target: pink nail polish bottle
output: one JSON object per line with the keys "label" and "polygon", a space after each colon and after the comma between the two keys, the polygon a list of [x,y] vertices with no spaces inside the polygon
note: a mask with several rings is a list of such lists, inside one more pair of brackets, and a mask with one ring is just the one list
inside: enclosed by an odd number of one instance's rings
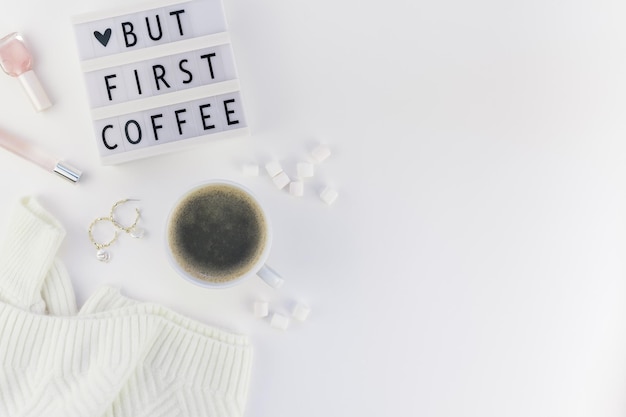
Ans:
{"label": "pink nail polish bottle", "polygon": [[49,108],[52,104],[49,99],[38,78],[32,68],[32,57],[24,42],[23,38],[17,33],[11,33],[0,40],[0,65],[6,74],[19,79],[34,106],[37,111],[41,111]]}

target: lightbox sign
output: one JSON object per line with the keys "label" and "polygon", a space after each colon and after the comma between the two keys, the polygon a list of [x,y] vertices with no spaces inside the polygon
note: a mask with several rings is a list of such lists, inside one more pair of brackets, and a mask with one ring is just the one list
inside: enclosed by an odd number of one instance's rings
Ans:
{"label": "lightbox sign", "polygon": [[249,134],[241,100],[240,87],[221,0],[165,1],[147,7],[137,6],[120,11],[90,13],[74,17],[73,22],[81,66],[84,76],[98,150],[103,164],[114,164],[194,146],[217,138],[227,138]]}

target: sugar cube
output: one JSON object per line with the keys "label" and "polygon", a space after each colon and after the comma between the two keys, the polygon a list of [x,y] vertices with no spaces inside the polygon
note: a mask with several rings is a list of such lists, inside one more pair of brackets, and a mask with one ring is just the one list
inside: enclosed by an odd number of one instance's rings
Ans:
{"label": "sugar cube", "polygon": [[338,195],[337,191],[330,187],[327,187],[322,190],[320,194],[320,198],[327,204],[329,205],[333,204],[336,199],[337,199]]}
{"label": "sugar cube", "polygon": [[264,301],[255,301],[254,306],[254,315],[259,318],[262,318],[268,316],[269,312],[269,306],[268,302]]}
{"label": "sugar cube", "polygon": [[289,318],[279,313],[273,313],[271,320],[271,324],[270,322],[271,327],[282,330],[286,330],[288,328],[289,322]]}
{"label": "sugar cube", "polygon": [[315,162],[320,163],[327,159],[331,154],[330,150],[327,146],[323,145],[318,145],[311,153],[311,155]]}
{"label": "sugar cube", "polygon": [[291,195],[298,196],[302,196],[304,192],[304,185],[302,181],[292,181],[289,185],[289,191]]}
{"label": "sugar cube", "polygon": [[292,312],[292,317],[300,321],[305,321],[307,318],[311,310],[308,306],[302,303],[297,303],[293,309]]}
{"label": "sugar cube", "polygon": [[283,172],[283,170],[281,164],[277,161],[269,161],[265,166],[266,170],[270,177],[274,177]]}
{"label": "sugar cube", "polygon": [[290,183],[290,179],[288,175],[283,171],[282,171],[277,175],[272,178],[272,179],[275,185],[280,189],[284,188],[286,185]]}

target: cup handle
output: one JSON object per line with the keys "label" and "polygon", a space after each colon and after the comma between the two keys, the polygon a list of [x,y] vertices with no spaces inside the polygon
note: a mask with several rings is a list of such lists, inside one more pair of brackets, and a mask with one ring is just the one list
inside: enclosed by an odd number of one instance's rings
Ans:
{"label": "cup handle", "polygon": [[266,264],[264,264],[256,274],[271,287],[277,289],[284,283],[284,279],[275,271]]}

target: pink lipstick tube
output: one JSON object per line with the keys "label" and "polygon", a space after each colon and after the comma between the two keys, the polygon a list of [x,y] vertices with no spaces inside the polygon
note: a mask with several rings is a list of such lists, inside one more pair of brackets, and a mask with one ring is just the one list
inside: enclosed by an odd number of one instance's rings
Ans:
{"label": "pink lipstick tube", "polygon": [[50,172],[54,173],[67,180],[73,183],[78,182],[81,177],[82,172],[68,164],[49,155],[39,148],[14,136],[7,132],[0,129],[0,147],[4,148],[9,151],[33,163]]}
{"label": "pink lipstick tube", "polygon": [[32,57],[24,42],[23,38],[19,34],[14,32],[0,39],[0,65],[7,75],[18,78],[36,110],[41,111],[51,107],[52,104],[35,73],[32,68]]}

